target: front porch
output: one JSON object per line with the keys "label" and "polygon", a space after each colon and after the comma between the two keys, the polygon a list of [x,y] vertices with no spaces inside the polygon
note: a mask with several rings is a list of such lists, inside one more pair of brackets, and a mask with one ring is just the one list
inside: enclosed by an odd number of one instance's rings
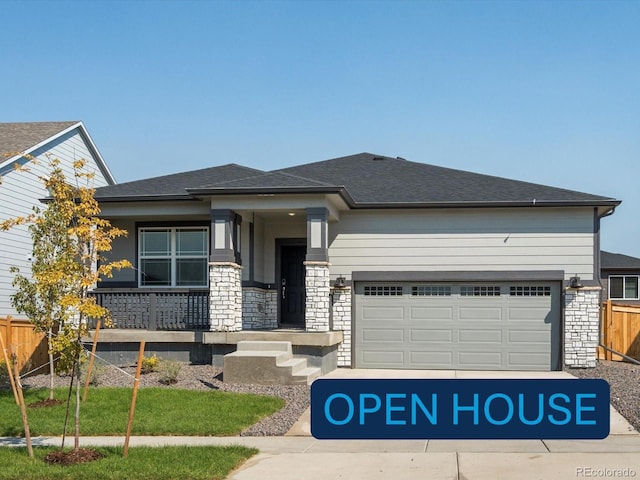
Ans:
{"label": "front porch", "polygon": [[101,330],[99,336],[98,355],[106,361],[119,365],[130,365],[136,362],[139,342],[145,340],[146,344],[145,355],[149,356],[155,354],[162,358],[194,363],[204,363],[222,367],[225,355],[236,351],[238,343],[242,341],[279,342],[290,342],[294,357],[306,359],[309,366],[319,368],[323,375],[337,368],[338,350],[344,339],[343,332],[339,331],[311,333],[298,330],[275,330],[228,332],[212,332],[197,330],[168,331],[119,328],[115,328]]}

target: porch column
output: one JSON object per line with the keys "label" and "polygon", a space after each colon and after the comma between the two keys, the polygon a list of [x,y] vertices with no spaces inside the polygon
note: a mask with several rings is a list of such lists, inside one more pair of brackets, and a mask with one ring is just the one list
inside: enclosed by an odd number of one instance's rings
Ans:
{"label": "porch column", "polygon": [[566,288],[565,292],[564,311],[564,365],[571,367],[594,368],[596,364],[596,354],[599,341],[600,287],[587,286],[577,289]]}
{"label": "porch column", "polygon": [[241,222],[241,217],[231,210],[211,210],[211,252],[209,266],[210,312],[210,331],[242,331],[242,299],[240,253],[240,236],[239,226]]}
{"label": "porch column", "polygon": [[306,292],[305,315],[305,327],[307,331],[325,332],[330,330],[329,320],[330,316],[330,292],[328,246],[328,210],[324,208],[308,208],[307,213],[307,252],[305,264],[305,286]]}

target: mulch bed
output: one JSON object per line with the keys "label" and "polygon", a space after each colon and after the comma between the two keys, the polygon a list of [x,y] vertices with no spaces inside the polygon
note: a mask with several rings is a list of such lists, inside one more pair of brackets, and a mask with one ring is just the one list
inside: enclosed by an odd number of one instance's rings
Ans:
{"label": "mulch bed", "polygon": [[98,460],[105,457],[105,455],[95,450],[87,448],[80,448],[76,450],[66,451],[59,451],[59,450],[51,452],[44,458],[45,463],[66,466],[80,464]]}

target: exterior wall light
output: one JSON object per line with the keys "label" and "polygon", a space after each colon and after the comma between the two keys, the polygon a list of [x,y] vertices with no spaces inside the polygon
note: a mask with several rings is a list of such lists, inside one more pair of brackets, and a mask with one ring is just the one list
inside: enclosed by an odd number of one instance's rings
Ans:
{"label": "exterior wall light", "polygon": [[580,277],[578,276],[572,276],[574,277],[570,277],[569,283],[569,287],[573,289],[576,289],[584,287],[583,286],[580,282]]}
{"label": "exterior wall light", "polygon": [[334,288],[345,288],[346,286],[346,278],[343,276],[338,276],[335,281],[334,286]]}

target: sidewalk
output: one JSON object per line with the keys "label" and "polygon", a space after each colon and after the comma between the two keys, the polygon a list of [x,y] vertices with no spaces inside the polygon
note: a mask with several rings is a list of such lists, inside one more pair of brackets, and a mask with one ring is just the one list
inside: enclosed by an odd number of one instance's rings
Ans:
{"label": "sidewalk", "polygon": [[[440,479],[493,480],[497,478],[516,478],[524,480],[543,479],[571,479],[585,477],[611,478],[624,476],[625,468],[628,477],[640,476],[640,435],[634,432],[614,434],[603,440],[582,440],[462,441],[450,440],[361,441],[317,440],[311,437],[131,437],[130,446],[163,446],[167,445],[206,446],[242,445],[259,449],[259,453],[228,478],[231,480],[281,480],[378,479],[409,480]],[[81,446],[123,446],[123,437],[81,437]],[[33,439],[34,446],[60,446],[61,437],[38,437]],[[24,446],[24,439],[0,438],[0,446]]]}

